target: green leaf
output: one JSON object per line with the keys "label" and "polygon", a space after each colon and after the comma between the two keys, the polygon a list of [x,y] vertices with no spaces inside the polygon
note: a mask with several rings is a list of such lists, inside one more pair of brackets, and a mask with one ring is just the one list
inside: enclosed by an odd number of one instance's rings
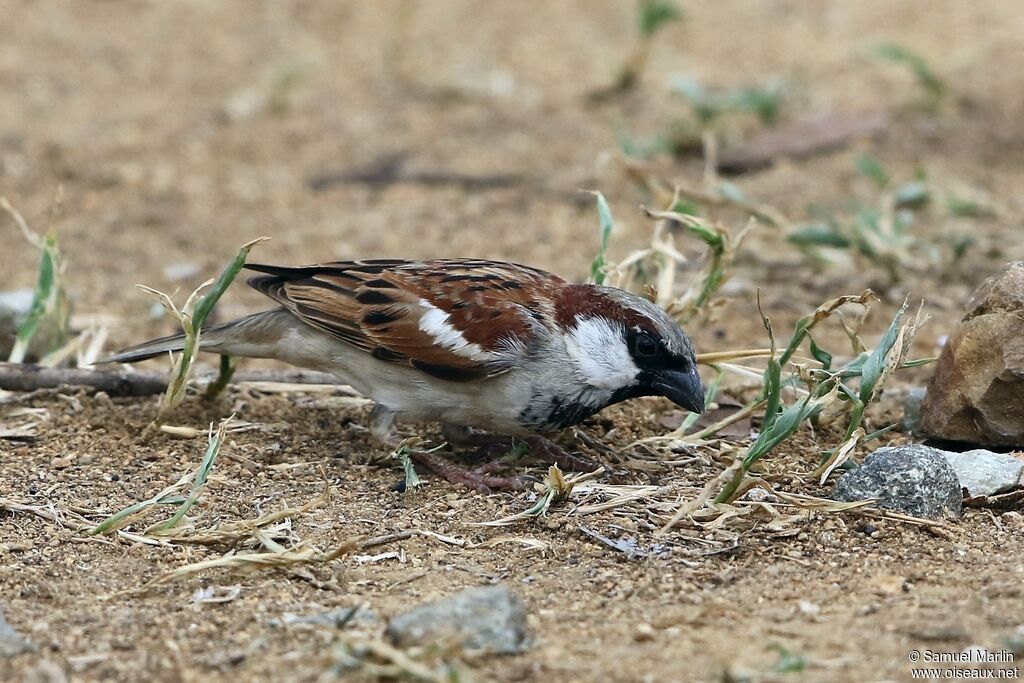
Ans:
{"label": "green leaf", "polygon": [[696,80],[687,76],[677,76],[671,79],[670,88],[672,91],[691,101],[699,101],[707,98],[708,94],[704,87]]}
{"label": "green leaf", "polygon": [[909,368],[920,367],[934,363],[937,359],[937,357],[929,357],[931,358],[926,358],[907,360],[900,364],[900,368]]}
{"label": "green leaf", "polygon": [[930,192],[928,187],[924,182],[918,181],[911,181],[900,186],[894,191],[893,196],[894,202],[897,207],[906,208],[918,208],[927,204],[930,198]]}
{"label": "green leaf", "polygon": [[723,181],[719,183],[717,190],[722,197],[735,202],[743,203],[748,201],[747,197],[737,185],[727,181]]}
{"label": "green leaf", "polygon": [[600,238],[600,248],[591,265],[591,280],[597,284],[603,284],[605,277],[604,269],[606,261],[605,256],[610,235],[614,227],[614,223],[608,203],[602,193],[595,191],[599,220]]}
{"label": "green leaf", "polygon": [[883,375],[888,356],[894,345],[898,336],[901,320],[907,309],[909,303],[905,300],[903,304],[893,319],[878,345],[870,352],[864,362],[862,371],[859,398],[866,406],[873,397],[876,385]]}
{"label": "green leaf", "polygon": [[879,438],[890,432],[898,426],[898,423],[894,423],[868,434],[861,439],[861,443],[866,443]]}
{"label": "green leaf", "polygon": [[187,382],[192,370],[194,357],[197,352],[203,324],[212,311],[217,302],[243,267],[250,251],[254,246],[269,238],[261,237],[242,246],[231,263],[224,269],[213,285],[210,291],[196,301],[191,316],[184,314],[179,317],[185,336],[185,342],[171,380],[161,402],[158,421],[168,412],[179,405],[184,397]]}
{"label": "green leaf", "polygon": [[822,364],[822,369],[826,370],[830,370],[833,359],[832,355],[817,345],[812,337],[809,334],[810,344],[809,342],[811,356],[816,360]]}
{"label": "green leaf", "polygon": [[880,188],[884,188],[888,185],[890,180],[887,172],[879,160],[872,156],[867,154],[859,154],[855,161],[855,165],[859,173],[873,181]]}
{"label": "green leaf", "polygon": [[619,131],[616,137],[621,151],[628,157],[639,159],[647,159],[662,154],[666,154],[672,151],[672,144],[665,136],[659,135],[648,139],[634,137]]}
{"label": "green leaf", "polygon": [[767,317],[762,314],[762,323],[769,336],[771,354],[766,368],[763,375],[763,395],[766,400],[766,408],[762,431],[769,428],[777,417],[781,404],[781,392],[782,388],[781,375],[782,366],[776,353],[776,347],[774,335],[770,321]]}
{"label": "green leaf", "polygon": [[726,98],[729,108],[754,112],[763,123],[768,124],[774,123],[778,118],[782,104],[783,94],[782,89],[772,86],[767,87],[750,87],[731,92]]}
{"label": "green leaf", "polygon": [[895,43],[884,43],[876,46],[872,52],[875,56],[890,62],[907,66],[913,74],[930,99],[936,102],[944,96],[946,88],[944,82],[936,75],[929,65],[922,57],[903,46]]}
{"label": "green leaf", "polygon": [[701,216],[701,210],[699,205],[691,201],[679,197],[673,205],[670,211],[677,213],[688,215],[697,216]]}
{"label": "green leaf", "polygon": [[793,673],[805,671],[808,663],[807,659],[804,655],[792,652],[780,645],[775,644],[767,648],[778,652],[778,659],[772,668],[772,672],[777,673]]}
{"label": "green leaf", "polygon": [[400,461],[403,467],[405,487],[406,491],[411,491],[423,483],[418,476],[411,458],[408,453],[409,449],[404,446],[396,450],[396,455]]}
{"label": "green leaf", "polygon": [[87,532],[90,535],[94,535],[103,534],[115,528],[123,520],[153,505],[160,504],[179,504],[185,500],[180,496],[163,496],[165,497],[153,498],[135,503],[110,516],[98,525]]}
{"label": "green leaf", "polygon": [[197,301],[192,318],[194,327],[200,329],[217,302],[244,266],[249,253],[254,246],[263,239],[248,243],[241,247],[233,261],[227,266],[214,283],[210,291]]}
{"label": "green leaf", "polygon": [[798,246],[819,246],[839,248],[847,248],[851,246],[851,241],[833,226],[822,223],[815,223],[797,227],[786,236],[787,241]]}
{"label": "green leaf", "polygon": [[996,215],[996,211],[990,206],[977,201],[950,196],[946,201],[946,207],[949,212],[955,216],[975,218],[988,217],[992,217]]}
{"label": "green leaf", "polygon": [[28,312],[16,328],[15,342],[8,358],[8,362],[19,363],[23,361],[33,339],[41,324],[48,323],[46,327],[57,331],[54,340],[56,348],[63,344],[67,336],[69,310],[67,304],[67,298],[60,281],[60,256],[55,232],[50,231],[42,242],[40,258],[32,302]]}
{"label": "green leaf", "polygon": [[671,90],[680,95],[689,102],[701,124],[707,125],[722,113],[723,105],[715,96],[710,93],[696,80],[686,77],[676,77],[671,82]]}
{"label": "green leaf", "polygon": [[968,250],[977,243],[977,239],[970,235],[960,235],[953,237],[951,242],[952,260],[954,264],[960,261],[966,254]]}
{"label": "green leaf", "polygon": [[220,356],[218,376],[208,386],[205,395],[208,398],[213,398],[217,396],[226,388],[233,376],[236,368],[236,359],[230,355],[222,354]]}
{"label": "green leaf", "polygon": [[198,501],[200,493],[205,485],[216,460],[230,422],[231,417],[221,422],[216,432],[211,426],[208,441],[208,447],[194,477],[190,493],[170,518],[152,527],[147,531],[154,532],[160,532],[169,530],[178,525],[190,508]]}
{"label": "green leaf", "polygon": [[642,36],[646,39],[654,35],[661,27],[670,22],[682,19],[684,15],[681,9],[673,3],[666,0],[642,0],[639,11],[639,29]]}
{"label": "green leaf", "polygon": [[750,447],[743,461],[743,467],[745,471],[758,460],[777,446],[796,431],[804,420],[814,417],[825,407],[829,400],[829,396],[816,396],[811,394],[790,406],[786,407],[767,428],[763,428],[758,437]]}

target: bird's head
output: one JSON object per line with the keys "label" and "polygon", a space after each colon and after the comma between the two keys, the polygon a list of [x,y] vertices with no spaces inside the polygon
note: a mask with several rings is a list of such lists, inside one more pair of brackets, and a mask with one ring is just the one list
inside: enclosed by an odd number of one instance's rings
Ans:
{"label": "bird's head", "polygon": [[641,396],[661,395],[690,412],[701,413],[704,409],[704,393],[691,340],[661,307],[643,298],[620,289],[595,285],[578,285],[568,288],[558,303],[558,319],[566,333],[566,345],[576,369],[592,387],[610,392],[609,404]]}

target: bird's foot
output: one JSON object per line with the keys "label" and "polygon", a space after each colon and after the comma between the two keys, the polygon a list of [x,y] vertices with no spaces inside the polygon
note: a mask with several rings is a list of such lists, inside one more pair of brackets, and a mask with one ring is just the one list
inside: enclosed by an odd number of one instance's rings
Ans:
{"label": "bird's foot", "polygon": [[500,463],[489,463],[477,469],[471,469],[458,465],[435,453],[410,449],[408,455],[414,463],[425,467],[452,483],[463,485],[480,493],[488,494],[495,490],[507,490],[514,491],[526,489],[535,479],[524,475],[514,476],[503,476],[492,474],[493,470],[488,466]]}
{"label": "bird's foot", "polygon": [[541,436],[529,436],[521,437],[497,435],[474,431],[456,426],[445,424],[443,429],[446,440],[455,447],[470,448],[477,448],[478,456],[488,461],[481,469],[506,466],[506,463],[494,460],[515,453],[525,447],[531,455],[548,464],[555,464],[565,471],[592,472],[599,468],[600,464],[588,458],[570,453],[555,443]]}
{"label": "bird's foot", "polygon": [[531,453],[544,462],[557,465],[561,469],[565,471],[592,472],[602,466],[595,461],[580,455],[570,453],[557,444],[541,436],[529,436],[522,439],[529,447]]}

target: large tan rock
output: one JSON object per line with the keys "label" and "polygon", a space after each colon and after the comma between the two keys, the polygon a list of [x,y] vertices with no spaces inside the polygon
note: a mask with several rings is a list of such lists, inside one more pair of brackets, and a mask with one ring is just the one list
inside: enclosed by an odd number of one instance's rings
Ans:
{"label": "large tan rock", "polygon": [[922,430],[928,434],[939,438],[993,446],[1024,446],[1024,262],[1014,262],[1002,273],[985,280],[971,296],[965,316],[950,336],[941,354],[922,406]]}

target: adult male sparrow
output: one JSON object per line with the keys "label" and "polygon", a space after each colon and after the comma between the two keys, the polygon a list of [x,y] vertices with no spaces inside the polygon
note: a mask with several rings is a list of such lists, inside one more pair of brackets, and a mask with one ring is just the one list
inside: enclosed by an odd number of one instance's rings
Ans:
{"label": "adult male sparrow", "polygon": [[[249,284],[281,305],[201,332],[200,350],[227,355],[276,359],[302,367],[329,372],[375,401],[370,430],[385,444],[395,445],[393,427],[396,417],[442,422],[450,442],[476,442],[471,427],[523,439],[537,455],[566,467],[586,467],[589,462],[571,456],[539,435],[572,426],[610,405],[638,396],[661,395],[693,413],[704,410],[703,391],[691,342],[677,324],[657,305],[624,290],[591,284],[575,284],[541,270],[519,264],[473,259],[440,259],[427,261],[372,259],[296,267],[249,264],[245,267],[263,274],[249,279]],[[445,477],[481,490],[522,484],[520,480],[491,476],[486,468],[468,471],[434,454],[416,452],[413,459]],[[153,340],[118,352],[110,362],[135,362],[182,348],[182,335]]]}

